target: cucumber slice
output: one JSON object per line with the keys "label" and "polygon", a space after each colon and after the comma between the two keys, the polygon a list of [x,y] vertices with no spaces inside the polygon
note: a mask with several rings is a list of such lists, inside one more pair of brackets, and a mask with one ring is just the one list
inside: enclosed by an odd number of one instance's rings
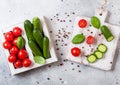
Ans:
{"label": "cucumber slice", "polygon": [[94,63],[97,59],[95,55],[93,54],[92,54],[88,56],[87,59],[89,63]]}
{"label": "cucumber slice", "polygon": [[105,53],[107,50],[107,46],[103,44],[99,44],[98,49],[100,52]]}
{"label": "cucumber slice", "polygon": [[112,41],[114,38],[113,34],[111,32],[108,28],[108,27],[104,25],[102,26],[101,27],[101,31],[108,42]]}
{"label": "cucumber slice", "polygon": [[94,52],[95,56],[96,54],[97,59],[99,59],[103,58],[103,53],[97,50],[97,51]]}

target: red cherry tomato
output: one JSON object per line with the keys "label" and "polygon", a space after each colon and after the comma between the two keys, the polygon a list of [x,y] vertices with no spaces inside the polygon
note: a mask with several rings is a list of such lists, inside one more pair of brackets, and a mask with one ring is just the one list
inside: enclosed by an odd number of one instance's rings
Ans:
{"label": "red cherry tomato", "polygon": [[16,36],[20,36],[22,31],[21,28],[17,27],[14,27],[13,30],[13,35]]}
{"label": "red cherry tomato", "polygon": [[27,58],[23,60],[22,65],[25,67],[29,67],[31,64],[31,60]]}
{"label": "red cherry tomato", "polygon": [[85,19],[81,19],[78,23],[78,26],[81,28],[85,28],[87,25],[87,21]]}
{"label": "red cherry tomato", "polygon": [[14,39],[12,43],[15,47],[16,45],[16,44],[18,37],[14,38]]}
{"label": "red cherry tomato", "polygon": [[15,68],[19,68],[22,67],[22,61],[21,60],[17,60],[14,64]]}
{"label": "red cherry tomato", "polygon": [[11,41],[15,38],[14,37],[12,32],[9,32],[5,33],[5,40],[7,41]]}
{"label": "red cherry tomato", "polygon": [[75,47],[71,49],[71,52],[74,57],[78,57],[81,53],[81,50],[77,47]]}
{"label": "red cherry tomato", "polygon": [[15,55],[11,54],[8,58],[8,60],[10,63],[14,63],[17,59]]}
{"label": "red cherry tomato", "polygon": [[86,43],[89,44],[94,44],[95,40],[93,36],[88,36],[86,40]]}
{"label": "red cherry tomato", "polygon": [[3,42],[3,47],[6,49],[10,49],[11,47],[11,43],[7,41]]}
{"label": "red cherry tomato", "polygon": [[22,51],[21,49],[18,53],[18,57],[19,59],[23,59],[27,58],[28,54],[27,55],[27,51],[22,49]]}
{"label": "red cherry tomato", "polygon": [[16,46],[12,46],[10,49],[10,53],[13,54],[17,54],[19,50]]}

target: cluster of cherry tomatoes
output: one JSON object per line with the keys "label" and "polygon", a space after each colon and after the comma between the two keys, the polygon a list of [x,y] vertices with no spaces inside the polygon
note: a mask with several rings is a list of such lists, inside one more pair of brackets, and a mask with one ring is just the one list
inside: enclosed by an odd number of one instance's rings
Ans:
{"label": "cluster of cherry tomatoes", "polygon": [[25,46],[23,49],[19,49],[16,44],[17,40],[18,37],[21,36],[22,32],[21,28],[18,27],[14,27],[13,30],[8,32],[4,33],[5,42],[3,42],[3,46],[4,48],[9,50],[10,55],[8,57],[8,61],[11,63],[13,63],[15,68],[28,67],[31,65],[31,61],[28,57],[28,54],[25,48]]}
{"label": "cluster of cherry tomatoes", "polygon": [[[81,49],[77,47],[75,47],[71,49],[71,52],[74,57],[78,57],[81,53]],[[95,40],[95,38],[93,36],[89,35],[86,39],[86,43],[89,45],[94,44]],[[82,19],[78,22],[78,26],[83,29],[84,28],[87,26],[87,21],[84,19]]]}

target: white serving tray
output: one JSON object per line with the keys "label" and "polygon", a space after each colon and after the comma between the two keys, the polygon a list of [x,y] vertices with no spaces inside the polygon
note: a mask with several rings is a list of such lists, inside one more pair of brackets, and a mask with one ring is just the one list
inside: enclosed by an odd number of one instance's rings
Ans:
{"label": "white serving tray", "polygon": [[[97,40],[101,41],[97,43],[102,43],[106,45],[108,48],[107,52],[105,53],[104,58],[101,59],[96,61],[97,62],[93,63],[92,64],[87,61],[87,57],[83,55],[84,56],[74,57],[73,56],[71,53],[71,48],[74,47],[78,47],[82,48],[81,47],[80,45],[82,44],[77,45],[73,44],[72,44],[71,40],[70,43],[68,51],[67,59],[73,61],[86,65],[94,67],[99,69],[106,70],[111,70],[115,56],[115,54],[117,47],[119,39],[120,29],[120,27],[118,26],[112,25],[108,23],[105,22],[106,17],[108,16],[107,13],[109,12],[105,11],[98,10],[95,15],[96,16],[100,19],[102,25],[104,25],[108,26],[112,33],[113,33],[114,37],[115,37],[113,41],[109,42],[108,43],[104,37],[100,39],[98,37]],[[72,35],[72,39],[76,34],[79,34],[81,30],[78,26],[78,24],[77,26],[79,20],[81,19],[85,19],[89,22],[87,23],[90,24],[90,18],[82,16],[83,17],[78,17],[80,16],[76,17],[74,25],[74,30]],[[89,27],[87,27],[93,30],[91,31],[95,31],[93,33],[92,35],[95,37],[97,36],[94,34],[95,33],[97,32],[100,33],[100,31],[97,31],[95,28],[91,27],[91,28]],[[102,11],[102,16],[100,16],[100,14]],[[84,45],[84,46],[88,46],[86,45],[88,44]],[[98,46],[94,46],[92,47],[96,47]],[[87,31],[86,34],[87,36]],[[85,27],[84,29],[86,29]]]}
{"label": "white serving tray", "polygon": [[[33,55],[31,51],[31,50],[28,45],[28,41],[27,37],[25,33],[24,27],[24,23],[23,22],[18,24],[16,24],[12,26],[5,28],[4,29],[0,31],[1,39],[2,43],[5,41],[3,33],[7,32],[12,30],[14,26],[15,28],[16,26],[20,27],[22,30],[22,35],[24,38],[26,42],[26,43],[25,47],[28,53],[29,57],[32,62],[31,66],[29,67],[24,67],[16,69],[14,68],[13,64],[8,62],[9,67],[12,75],[24,72],[29,70],[43,66],[54,62],[58,61],[55,51],[51,38],[50,34],[49,33],[49,27],[48,29],[47,25],[45,21],[45,17],[41,16],[43,17],[39,17],[41,21],[43,27],[43,31],[44,33],[49,39],[50,46],[50,50],[51,58],[47,59],[46,58],[46,63],[44,64],[38,64],[34,62]],[[9,55],[9,51],[3,48],[5,52],[6,59],[6,61]]]}

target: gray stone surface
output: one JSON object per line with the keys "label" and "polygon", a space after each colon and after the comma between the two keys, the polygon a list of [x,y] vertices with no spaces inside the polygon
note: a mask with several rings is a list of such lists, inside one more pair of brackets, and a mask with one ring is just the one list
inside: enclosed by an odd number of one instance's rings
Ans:
{"label": "gray stone surface", "polygon": [[[120,54],[119,52],[117,57],[116,55],[116,63],[113,70],[111,71],[104,71],[96,69],[86,66],[73,62],[67,61],[63,62],[66,56],[67,50],[66,42],[68,45],[71,34],[66,34],[70,37],[62,37],[64,36],[66,32],[72,32],[72,27],[74,20],[77,15],[81,16],[81,15],[90,17],[94,15],[94,11],[102,5],[103,1],[104,0],[0,0],[0,29],[10,26],[19,22],[22,22],[26,19],[30,19],[35,16],[41,16],[43,15],[47,17],[48,27],[49,25],[50,32],[52,31],[51,35],[53,38],[54,44],[56,48],[56,49],[60,48],[56,52],[58,56],[59,60],[59,62],[39,68],[17,75],[13,76],[10,75],[9,66],[8,68],[6,57],[0,44],[0,85],[89,85],[120,85]],[[110,13],[111,14],[108,20],[106,21],[112,24],[120,25],[120,0],[108,0],[108,2],[106,8]],[[57,35],[60,30],[61,34],[59,39]],[[56,38],[58,41],[57,40],[58,45],[56,45]],[[64,42],[58,40],[58,39],[62,40],[62,38]]]}

